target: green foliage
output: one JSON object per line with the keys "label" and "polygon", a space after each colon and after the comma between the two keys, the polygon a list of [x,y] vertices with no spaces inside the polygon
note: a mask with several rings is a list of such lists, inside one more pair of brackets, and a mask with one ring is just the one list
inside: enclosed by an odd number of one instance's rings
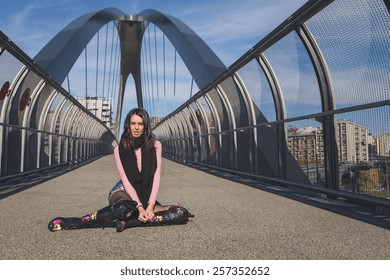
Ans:
{"label": "green foliage", "polygon": [[356,171],[356,183],[359,188],[364,191],[369,193],[375,191],[379,186],[380,188],[380,182],[379,177],[380,169],[376,169],[372,169],[364,170],[360,170]]}

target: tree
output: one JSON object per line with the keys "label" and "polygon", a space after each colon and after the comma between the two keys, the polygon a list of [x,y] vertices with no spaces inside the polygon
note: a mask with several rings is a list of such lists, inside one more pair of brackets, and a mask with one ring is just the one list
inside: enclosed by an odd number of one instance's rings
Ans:
{"label": "tree", "polygon": [[380,169],[374,168],[366,170],[357,170],[356,173],[356,183],[360,190],[363,190],[368,193],[372,192],[377,188],[380,186],[380,179],[379,172],[380,174]]}

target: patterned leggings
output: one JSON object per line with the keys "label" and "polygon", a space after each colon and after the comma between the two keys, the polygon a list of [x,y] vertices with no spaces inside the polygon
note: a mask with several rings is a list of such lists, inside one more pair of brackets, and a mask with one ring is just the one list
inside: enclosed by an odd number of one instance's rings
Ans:
{"label": "patterned leggings", "polygon": [[[120,181],[110,190],[108,197],[109,206],[107,206],[95,212],[90,213],[81,217],[70,217],[66,218],[62,217],[57,217],[49,222],[48,227],[50,231],[55,231],[76,229],[89,228],[99,228],[116,227],[117,232],[120,232],[127,228],[143,226],[154,226],[178,224],[186,224],[190,217],[195,217],[187,211],[187,209],[179,205],[169,207],[167,210],[156,212],[153,218],[149,222],[145,223],[138,220],[138,212],[136,207],[137,203],[131,199],[125,190],[123,183]],[[156,205],[162,205],[157,202],[156,200]]]}

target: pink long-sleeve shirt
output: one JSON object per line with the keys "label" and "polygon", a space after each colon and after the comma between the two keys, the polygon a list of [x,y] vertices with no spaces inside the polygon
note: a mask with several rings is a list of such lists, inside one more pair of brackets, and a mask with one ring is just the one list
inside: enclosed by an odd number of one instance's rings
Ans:
{"label": "pink long-sleeve shirt", "polygon": [[[162,151],[162,147],[160,141],[155,141],[156,156],[157,162],[157,167],[154,176],[152,189],[151,194],[149,198],[148,203],[155,206],[157,195],[159,190],[160,184],[161,171]],[[121,162],[119,152],[119,145],[114,150],[115,159],[117,168],[121,178],[123,184],[126,191],[132,199],[137,202],[137,206],[142,205],[136,191],[129,181],[127,177]],[[135,153],[137,161],[137,166],[140,173],[142,168],[142,163],[141,148],[140,148],[136,150],[135,149]]]}

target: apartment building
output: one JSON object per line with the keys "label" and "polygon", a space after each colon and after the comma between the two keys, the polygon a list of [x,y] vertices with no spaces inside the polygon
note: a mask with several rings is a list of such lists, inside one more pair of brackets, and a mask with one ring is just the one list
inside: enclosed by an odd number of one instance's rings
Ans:
{"label": "apartment building", "polygon": [[80,97],[82,98],[78,98],[78,101],[93,114],[103,122],[105,123],[107,127],[111,128],[113,123],[111,113],[112,115],[111,100],[106,99],[101,97]]}
{"label": "apartment building", "polygon": [[368,148],[369,144],[368,131],[367,127],[350,121],[342,120],[336,120],[335,123],[336,134],[336,138],[338,149],[338,153],[339,161],[349,162],[354,163],[365,162],[369,161],[369,153]]}

